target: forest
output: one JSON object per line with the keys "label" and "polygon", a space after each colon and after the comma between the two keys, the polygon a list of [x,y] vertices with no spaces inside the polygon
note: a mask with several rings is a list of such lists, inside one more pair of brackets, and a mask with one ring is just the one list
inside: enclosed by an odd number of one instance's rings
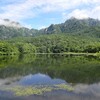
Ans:
{"label": "forest", "polygon": [[99,53],[100,49],[100,39],[98,38],[93,38],[80,36],[60,35],[56,34],[52,34],[50,35],[39,36],[32,38],[34,37],[23,37],[15,38],[8,40],[0,41],[0,54],[7,55],[5,54],[10,55],[8,54],[13,55],[18,54],[23,53],[21,54],[30,53],[66,53],[70,52],[79,53]]}
{"label": "forest", "polygon": [[47,28],[39,30],[23,28],[18,29],[16,28],[8,27],[4,26],[0,26],[0,55],[15,55],[19,54],[36,53],[95,53],[95,55],[100,55],[100,21],[96,19],[90,19],[92,18],[86,19],[84,19],[80,20],[75,18],[71,18],[64,23],[55,25],[51,25]]}

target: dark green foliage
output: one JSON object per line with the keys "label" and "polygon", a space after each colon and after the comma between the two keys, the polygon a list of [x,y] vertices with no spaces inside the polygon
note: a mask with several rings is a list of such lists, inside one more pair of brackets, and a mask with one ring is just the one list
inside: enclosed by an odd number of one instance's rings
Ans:
{"label": "dark green foliage", "polygon": [[[25,28],[18,28],[12,27],[0,26],[0,38],[2,39],[6,39],[5,42],[8,45],[4,46],[8,48],[4,49],[1,45],[1,52],[10,52],[14,50],[14,49],[20,53],[40,53],[64,53],[69,52],[82,53],[95,53],[100,51],[100,21],[95,19],[90,18],[86,19],[80,19],[80,20],[75,18],[71,18],[64,23],[55,25],[53,24],[51,25],[47,28],[41,30],[37,30]],[[12,46],[15,47],[13,50]],[[13,36],[13,40],[12,38]],[[2,51],[3,50],[5,51]]]}
{"label": "dark green foliage", "polygon": [[0,42],[0,55],[14,55],[19,53],[18,48],[14,45],[16,44],[11,44],[4,42]]}
{"label": "dark green foliage", "polygon": [[[30,73],[33,74],[40,73],[49,75],[50,77],[54,79],[57,78],[62,79],[69,83],[84,83],[88,84],[90,83],[99,82],[100,80],[100,59],[96,58],[97,57],[85,56],[80,56],[56,55],[46,55],[42,54],[40,55],[36,55],[32,54],[34,55],[24,55],[20,57],[22,58],[14,56],[13,58],[7,57],[9,56],[5,57],[4,56],[0,58],[0,77],[1,79],[5,79],[10,77],[14,77],[30,75]],[[18,83],[18,80],[17,81]]]}
{"label": "dark green foliage", "polygon": [[10,40],[6,42],[12,43],[16,43],[17,45],[17,41],[18,41],[23,44],[23,43],[28,45],[29,44],[30,44],[36,47],[37,54],[38,53],[63,53],[70,52],[83,53],[81,52],[86,53],[95,53],[100,51],[100,42],[99,38],[95,38],[83,36],[77,36],[67,35],[61,34],[63,35],[57,34],[52,34],[50,35],[44,35],[35,37],[33,38],[31,37],[27,38],[29,37],[25,38],[15,38],[11,40]]}
{"label": "dark green foliage", "polygon": [[18,43],[15,45],[17,45],[19,52],[23,54],[32,53],[36,53],[36,47],[33,45],[29,43]]}
{"label": "dark green foliage", "polygon": [[4,42],[0,42],[0,55],[16,55],[17,53],[17,55],[21,53],[21,54],[30,53],[36,53],[36,47],[34,45],[26,43],[12,43]]}

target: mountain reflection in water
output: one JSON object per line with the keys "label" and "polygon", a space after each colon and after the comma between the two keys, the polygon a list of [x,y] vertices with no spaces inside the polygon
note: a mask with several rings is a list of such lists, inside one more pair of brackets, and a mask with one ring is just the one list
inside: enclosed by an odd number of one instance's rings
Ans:
{"label": "mountain reflection in water", "polygon": [[59,84],[66,83],[66,81],[59,79],[52,79],[47,75],[42,74],[38,73],[39,74],[31,75],[31,74],[27,76],[26,76],[19,81],[20,84],[23,85],[50,85]]}
{"label": "mountain reflection in water", "polygon": [[[1,57],[0,60],[0,100],[99,100],[100,98],[100,59],[95,57],[87,56],[78,56],[58,55],[24,55],[21,57]],[[33,88],[33,91],[39,93],[39,95],[35,95],[31,93],[32,91]],[[41,94],[40,91],[42,87],[43,92],[42,96]],[[25,95],[25,90],[28,93],[26,94]],[[36,91],[34,90],[35,88],[36,90]],[[21,93],[18,92],[20,91]],[[29,92],[30,90],[30,94]]]}

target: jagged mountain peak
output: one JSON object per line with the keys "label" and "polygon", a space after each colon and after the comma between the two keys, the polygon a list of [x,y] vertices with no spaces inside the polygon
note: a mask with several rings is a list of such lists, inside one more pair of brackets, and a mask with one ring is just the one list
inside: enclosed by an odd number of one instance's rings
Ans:
{"label": "jagged mountain peak", "polygon": [[88,26],[88,28],[93,27],[99,26],[100,28],[100,21],[98,19],[88,18],[82,19],[78,19],[74,17],[70,17],[72,18],[66,20],[64,23],[60,24],[54,24],[56,25],[52,24],[48,27],[49,28],[44,29],[44,33],[50,34],[51,33],[61,33],[59,32],[63,33],[66,33],[79,31],[87,28]]}

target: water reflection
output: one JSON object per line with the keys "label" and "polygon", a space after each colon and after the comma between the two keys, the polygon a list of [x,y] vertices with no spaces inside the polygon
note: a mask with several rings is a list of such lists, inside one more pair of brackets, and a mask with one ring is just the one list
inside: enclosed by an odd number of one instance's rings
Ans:
{"label": "water reflection", "polygon": [[78,94],[82,94],[91,96],[100,97],[100,83],[95,83],[90,85],[86,84],[76,84],[74,87],[74,92]]}
{"label": "water reflection", "polygon": [[[0,99],[3,100],[34,100],[32,99],[39,100],[67,100],[65,99],[72,100],[99,100],[100,98],[100,59],[95,57],[87,56],[82,56],[54,55],[24,55],[20,57],[0,57]],[[5,88],[11,87],[22,86],[24,86],[20,88],[31,86],[38,85],[36,86],[42,85],[46,86],[49,85],[53,86],[59,84],[64,84],[68,85],[67,87],[67,91],[52,91],[52,93],[45,93],[45,96],[33,96],[35,95],[23,96],[17,97],[13,95],[8,93],[7,91],[1,91]],[[68,90],[71,86],[73,89],[73,91],[68,91]]]}
{"label": "water reflection", "polygon": [[66,83],[66,81],[59,79],[52,79],[47,75],[41,74],[40,73],[33,75],[31,74],[26,76],[21,79],[18,83],[22,85],[50,85],[59,84]]}
{"label": "water reflection", "polygon": [[0,78],[3,79],[8,78],[21,76],[25,76],[31,74],[41,73],[46,74],[53,78],[59,78],[64,80],[70,83],[85,83],[90,84],[95,82],[99,82],[100,80],[100,59],[93,57],[87,56],[76,56],[58,55],[24,55],[20,58],[16,57],[4,57],[0,59]]}
{"label": "water reflection", "polygon": [[[35,86],[36,87],[37,85],[39,89],[40,87],[38,86],[47,87],[54,86],[58,84],[68,84],[66,85],[73,88],[73,90],[72,91],[66,90],[62,91],[58,91],[58,89],[54,91],[46,92],[45,91],[43,95],[37,95],[39,96],[34,95],[22,96],[16,96],[11,94],[10,92],[6,91],[0,91],[0,98],[3,98],[0,100],[19,100],[17,99],[22,100],[34,100],[32,99],[39,100],[67,100],[65,99],[70,100],[99,100],[100,96],[100,81],[99,83],[89,84],[81,84],[83,83],[72,84],[68,83],[61,79],[54,79],[50,78],[50,76],[43,74],[38,73],[38,74],[31,75],[33,74],[31,74],[24,77],[22,77],[18,80],[14,82],[14,81],[9,85],[4,85],[3,89],[4,88],[8,88],[8,89],[13,87],[13,88],[18,86],[18,89],[20,89],[20,85],[23,90],[22,85],[25,88],[28,88],[28,86],[32,86],[31,88]],[[24,93],[28,90],[26,89],[26,91],[21,90],[19,90],[20,92],[23,91]],[[61,89],[63,90],[63,88]]]}

